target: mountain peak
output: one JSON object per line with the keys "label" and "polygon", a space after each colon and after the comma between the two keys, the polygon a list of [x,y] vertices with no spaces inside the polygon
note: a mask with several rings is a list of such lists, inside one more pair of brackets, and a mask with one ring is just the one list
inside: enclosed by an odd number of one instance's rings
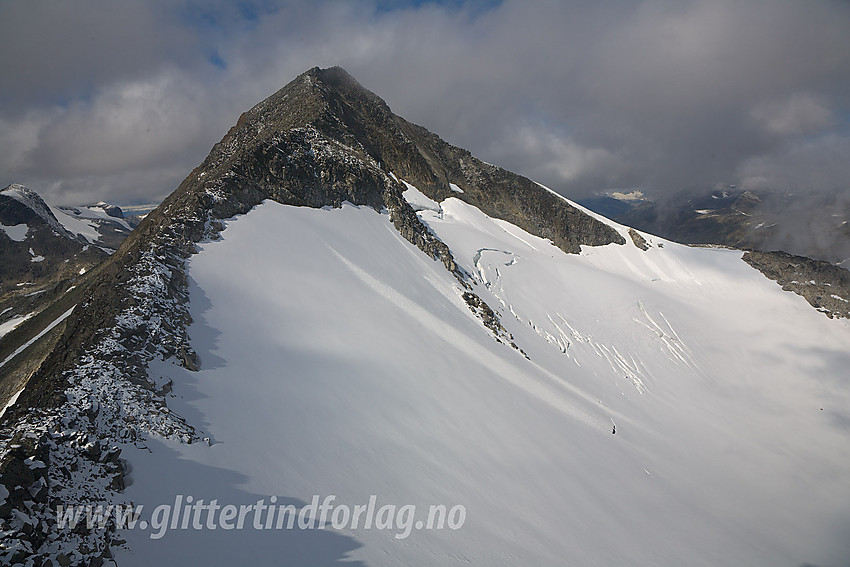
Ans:
{"label": "mountain peak", "polygon": [[[23,185],[14,183],[0,191],[0,195],[13,199],[25,207],[18,213],[20,215],[20,222],[27,222],[27,218],[30,214],[34,214],[59,234],[69,238],[74,238],[57,219],[47,204],[38,193]],[[25,212],[27,209],[32,213]]]}
{"label": "mountain peak", "polygon": [[350,103],[357,99],[362,104],[372,104],[380,106],[385,113],[390,113],[389,108],[382,99],[361,85],[343,67],[332,67],[325,69],[315,67],[306,71],[242,115],[237,124],[237,128],[246,126],[250,129],[255,129],[257,134],[270,134],[297,127],[304,127],[323,122],[334,122],[333,117],[338,116],[345,111],[346,104],[339,104],[344,100]]}
{"label": "mountain peak", "polygon": [[[385,194],[388,189],[396,202],[406,187],[398,179],[404,179],[438,202],[455,196],[492,216],[515,224],[532,233],[551,240],[566,252],[577,253],[582,245],[625,244],[625,240],[616,230],[579,210],[565,199],[526,178],[478,160],[469,151],[452,146],[436,135],[394,114],[381,98],[364,87],[342,67],[313,68],[308,70],[244,114],[200,166],[184,182],[181,189],[213,197],[207,205],[220,210],[224,218],[251,208],[261,194],[285,204],[313,206],[338,206],[344,201],[389,209]],[[453,186],[463,189],[463,193],[451,190]]]}
{"label": "mountain peak", "polygon": [[[339,207],[346,202],[386,212],[398,233],[464,283],[468,276],[455,262],[450,250],[419,218],[403,195],[409,182],[437,203],[452,197],[546,239],[570,254],[580,252],[582,247],[627,242],[615,228],[577,208],[562,197],[528,179],[476,159],[469,151],[452,146],[436,135],[393,114],[384,101],[366,89],[342,68],[310,69],[242,115],[205,159],[158,208],[149,214],[105,265],[102,277],[95,283],[97,299],[84,304],[69,320],[76,333],[68,336],[67,351],[76,353],[94,341],[100,327],[117,317],[129,295],[127,279],[139,272],[156,279],[163,273],[171,274],[167,288],[184,294],[183,260],[195,252],[198,241],[215,238],[223,220],[246,213],[265,200],[310,208]],[[54,378],[68,359],[56,355],[44,366],[43,381],[37,377],[22,400],[37,404],[54,403]],[[182,321],[176,320],[156,339],[159,351],[179,357],[188,368],[194,365]],[[174,318],[172,300],[166,297],[160,304],[153,300],[165,317]]]}
{"label": "mountain peak", "polygon": [[31,207],[35,207],[45,203],[38,193],[21,184],[13,183],[1,190],[0,189],[0,194],[10,197]]}
{"label": "mountain peak", "polygon": [[326,84],[332,86],[350,88],[358,88],[364,90],[366,89],[356,81],[356,79],[341,66],[334,66],[323,69],[318,67],[314,67],[303,74],[316,78]]}

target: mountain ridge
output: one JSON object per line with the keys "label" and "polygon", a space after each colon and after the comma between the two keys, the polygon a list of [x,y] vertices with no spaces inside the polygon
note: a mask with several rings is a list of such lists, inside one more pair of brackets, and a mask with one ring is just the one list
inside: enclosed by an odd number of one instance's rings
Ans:
{"label": "mountain ridge", "polygon": [[[331,353],[319,361],[298,350],[292,363],[314,379],[276,392],[285,404],[316,383],[329,382],[331,404],[358,397],[347,377],[398,379],[407,388],[395,422],[379,423],[381,433],[417,425],[415,410],[438,408],[428,416],[448,439],[462,440],[467,427],[480,432],[479,444],[491,439],[490,423],[472,424],[451,408],[451,394],[416,408],[428,363],[450,368],[455,361],[475,370],[473,377],[448,371],[432,376],[439,394],[452,386],[477,412],[495,403],[504,419],[518,411],[529,424],[529,438],[501,429],[512,438],[511,455],[532,446],[531,458],[562,471],[573,457],[569,451],[553,451],[541,413],[556,421],[558,435],[575,434],[576,455],[594,476],[598,455],[612,457],[618,477],[656,495],[667,480],[663,471],[632,469],[655,442],[677,455],[650,426],[650,444],[629,452],[630,444],[648,429],[638,418],[657,406],[639,406],[636,416],[623,413],[621,405],[642,399],[659,378],[687,378],[666,383],[677,391],[706,382],[695,355],[661,310],[661,304],[689,314],[689,301],[713,291],[690,271],[686,261],[714,251],[688,249],[599,219],[529,180],[484,163],[401,118],[341,69],[313,68],[247,112],[179,186],[84,283],[72,308],[54,314],[55,349],[24,361],[37,366],[15,405],[7,409],[2,423],[15,425],[0,457],[0,483],[9,494],[0,501],[0,520],[26,509],[31,523],[15,527],[16,546],[1,557],[13,563],[34,556],[60,562],[100,564],[111,556],[115,526],[59,533],[48,520],[56,502],[128,502],[129,470],[120,451],[149,451],[162,440],[226,451],[242,443],[219,443],[202,419],[189,421],[168,405],[189,408],[187,401],[168,397],[175,387],[191,397],[198,371],[211,382],[222,368],[206,293],[215,293],[220,306],[243,275],[226,269],[237,258],[239,268],[254,268],[252,245],[268,253],[271,245],[242,240],[227,225],[252,235],[248,219],[259,218],[301,262],[294,273],[285,263],[270,272],[273,281],[290,286],[282,296],[263,281],[251,281],[260,314],[291,302],[304,314],[299,299],[352,312],[348,293],[355,293],[366,309],[394,314],[394,326],[348,318],[326,313],[321,323],[337,342],[294,329],[313,353]],[[813,328],[844,324],[812,314],[801,300],[770,288],[732,252],[724,251],[691,267],[723,289],[743,281],[749,293],[769,295],[765,306],[786,308]],[[397,339],[407,331],[433,347],[415,354],[421,368],[410,367],[406,359],[383,364],[396,347],[416,348]],[[379,330],[392,347],[365,356],[355,347]],[[335,345],[370,363],[357,372],[330,348]],[[270,361],[264,388],[285,384],[276,359]],[[703,321],[671,319],[687,340]],[[696,420],[683,425],[697,439],[713,431]],[[341,412],[293,421],[317,428]],[[509,445],[498,441],[477,456],[486,462]],[[413,190],[435,203],[417,212],[411,204]],[[287,354],[292,344],[269,342],[265,355]],[[715,525],[690,509],[707,504],[688,500],[689,521]],[[228,277],[221,289],[201,279],[220,272]],[[406,296],[407,292],[441,309],[439,317]],[[606,512],[590,510],[594,497],[576,495],[597,521]],[[363,228],[372,240],[360,241],[345,230],[348,226]],[[491,477],[460,477],[470,491]],[[727,316],[753,298],[744,294],[725,309]],[[710,320],[718,336],[729,327],[725,316]],[[341,370],[322,377],[309,374],[325,365]],[[309,271],[329,265],[336,270],[314,279]],[[439,471],[460,475],[449,457]],[[264,323],[274,330],[290,322],[286,317]],[[637,301],[620,298],[632,286],[639,290]],[[633,515],[636,511],[609,498],[606,503]],[[368,266],[393,280],[378,280],[360,265]],[[533,493],[543,505],[558,494]],[[347,288],[334,290],[335,277],[344,277]],[[712,414],[697,404],[685,413]],[[394,386],[373,393],[394,397]],[[236,246],[232,256],[211,251]],[[311,253],[320,254],[322,267],[311,263]],[[595,484],[595,498],[611,492]],[[652,399],[664,409],[667,393]],[[735,266],[730,276],[714,266]],[[754,425],[768,431],[773,419]],[[189,273],[189,257],[201,270]],[[580,295],[598,281],[591,297]],[[741,404],[733,415],[751,413]],[[535,302],[539,294],[556,305]],[[204,337],[189,337],[190,325]],[[351,422],[335,432],[362,426]],[[723,486],[725,471],[713,480]],[[616,419],[614,440],[609,422]]]}
{"label": "mountain ridge", "polygon": [[[29,368],[23,389],[1,419],[7,423],[18,423],[17,443],[28,450],[7,452],[0,463],[0,483],[9,488],[6,511],[23,506],[29,487],[43,477],[23,474],[25,454],[44,454],[56,462],[93,467],[114,491],[122,489],[124,472],[110,443],[132,442],[153,433],[190,443],[199,439],[193,427],[166,409],[167,388],[149,382],[148,363],[156,357],[174,360],[191,371],[200,365],[189,338],[188,286],[185,264],[201,240],[215,240],[223,227],[222,220],[247,212],[267,198],[297,207],[338,207],[347,202],[389,212],[392,224],[404,238],[445,267],[465,289],[464,302],[495,339],[520,350],[491,308],[469,288],[470,275],[456,264],[449,250],[418,217],[402,194],[407,188],[390,170],[394,167],[432,196],[449,194],[477,202],[489,195],[475,183],[489,183],[498,188],[493,200],[510,205],[508,217],[553,240],[566,251],[579,252],[582,245],[625,244],[625,239],[615,230],[529,180],[478,161],[423,129],[395,117],[381,99],[362,87],[342,69],[321,70],[314,67],[247,112],[167,199],[144,219],[121,245],[74,294],[80,301],[51,324],[53,347],[31,360],[23,353],[7,363],[12,371]],[[102,550],[111,533],[108,528],[80,534],[58,534],[43,523],[24,547],[39,548],[49,537],[84,538],[89,549]],[[83,439],[95,439],[102,449],[90,454],[84,441],[68,452],[60,449],[63,438],[60,423],[72,423]],[[43,506],[75,487],[55,478],[56,486],[38,504]],[[108,449],[113,457],[106,463],[99,458]],[[441,159],[451,159],[450,167],[441,167]],[[456,180],[464,193],[451,189]]]}

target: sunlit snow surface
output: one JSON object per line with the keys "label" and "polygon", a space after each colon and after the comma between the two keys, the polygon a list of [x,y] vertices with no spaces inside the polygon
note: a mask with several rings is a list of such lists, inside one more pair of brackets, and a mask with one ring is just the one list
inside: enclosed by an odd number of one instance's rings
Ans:
{"label": "sunlit snow surface", "polygon": [[95,243],[101,236],[97,230],[97,224],[89,218],[81,218],[66,211],[58,207],[51,207],[49,208],[61,225],[71,234],[83,236],[89,243]]}
{"label": "sunlit snow surface", "polygon": [[418,213],[477,281],[475,290],[495,311],[528,357],[495,338],[463,303],[459,284],[444,268],[399,236],[386,215],[364,207],[317,210],[267,202],[229,223],[220,240],[205,244],[190,261],[191,337],[203,369],[195,374],[163,362],[150,369],[156,380],[173,379],[175,396],[168,405],[211,438],[211,445],[153,441],[146,450],[129,447],[123,452],[133,469],[126,496],[150,509],[180,494],[237,505],[277,496],[279,503],[307,504],[314,495],[337,495],[337,504],[360,505],[376,494],[379,504],[464,504],[468,517],[460,530],[413,531],[407,539],[396,539],[397,530],[264,531],[175,530],[154,541],[142,530],[122,532],[131,550],[115,550],[119,566],[181,563],[185,565],[461,565],[844,565],[850,554],[850,383],[850,331],[846,320],[830,320],[741,261],[741,252],[688,248],[647,236],[653,247],[645,253],[631,244],[584,249],[581,255],[568,255],[544,241],[452,198]]}

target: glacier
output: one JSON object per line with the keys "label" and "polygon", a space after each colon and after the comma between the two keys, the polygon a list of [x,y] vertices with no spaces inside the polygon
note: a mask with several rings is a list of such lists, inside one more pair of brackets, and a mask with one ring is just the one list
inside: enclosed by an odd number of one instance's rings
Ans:
{"label": "glacier", "polygon": [[268,498],[303,506],[316,495],[335,495],[337,504],[359,505],[374,495],[383,505],[463,505],[467,518],[458,530],[415,530],[401,540],[396,529],[254,530],[172,529],[159,539],[141,528],[119,532],[128,545],[112,549],[118,565],[193,564],[370,565],[838,565],[850,555],[850,452],[849,320],[829,319],[742,262],[741,251],[685,247],[644,233],[649,250],[634,247],[625,228],[605,220],[625,237],[627,244],[583,248],[581,254],[566,254],[547,241],[452,197],[436,204],[409,184],[405,194],[429,229],[449,246],[471,289],[496,311],[513,341],[499,340],[466,305],[462,283],[397,233],[387,213],[363,206],[316,209],[266,202],[227,222],[218,239],[203,242],[188,262],[192,346],[198,354],[201,370],[193,373],[167,360],[150,363],[150,381],[172,387],[169,408],[201,432],[208,442],[187,444],[156,437],[122,447],[128,463],[125,496],[149,510],[174,502],[176,494],[246,506]]}

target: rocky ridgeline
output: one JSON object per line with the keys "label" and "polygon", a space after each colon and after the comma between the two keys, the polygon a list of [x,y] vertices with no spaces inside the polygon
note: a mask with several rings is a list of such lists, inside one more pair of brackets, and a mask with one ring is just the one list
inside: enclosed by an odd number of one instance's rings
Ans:
{"label": "rocky ridgeline", "polygon": [[770,252],[751,251],[744,254],[743,260],[782,286],[782,290],[794,292],[806,299],[814,308],[832,318],[850,318],[850,272],[831,263],[788,254],[780,251]]}
{"label": "rocky ridgeline", "polygon": [[102,505],[129,503],[121,499],[119,492],[125,486],[119,448],[92,431],[89,423],[65,411],[48,414],[38,412],[28,420],[26,426],[19,427],[13,437],[4,441],[5,447],[0,463],[0,529],[3,544],[0,555],[3,565],[63,566],[74,565],[100,566],[111,556],[109,545],[115,528],[114,518],[88,525],[84,520],[72,528],[57,529],[56,505],[95,503]]}
{"label": "rocky ridgeline", "polygon": [[173,225],[131,248],[106,266],[103,274],[87,291],[84,301],[75,308],[57,345],[38,368],[14,406],[4,416],[6,426],[0,438],[0,491],[10,494],[0,506],[0,562],[11,565],[99,565],[110,556],[110,546],[114,544],[114,520],[90,528],[81,524],[74,529],[56,527],[57,506],[127,504],[121,496],[125,473],[117,443],[134,443],[141,447],[150,434],[191,443],[199,438],[194,429],[166,407],[169,384],[158,384],[146,371],[153,358],[170,359],[190,369],[197,369],[197,357],[191,349],[185,329],[189,322],[184,260],[195,247],[185,237],[196,219],[190,215],[176,217]]}

